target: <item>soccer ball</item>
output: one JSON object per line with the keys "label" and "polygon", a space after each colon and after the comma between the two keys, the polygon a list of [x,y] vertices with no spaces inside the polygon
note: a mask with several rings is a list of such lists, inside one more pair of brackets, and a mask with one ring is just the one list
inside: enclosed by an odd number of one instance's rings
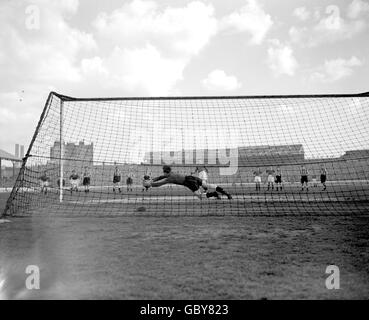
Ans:
{"label": "soccer ball", "polygon": [[146,189],[147,188],[151,187],[151,180],[145,180],[143,181],[143,185]]}

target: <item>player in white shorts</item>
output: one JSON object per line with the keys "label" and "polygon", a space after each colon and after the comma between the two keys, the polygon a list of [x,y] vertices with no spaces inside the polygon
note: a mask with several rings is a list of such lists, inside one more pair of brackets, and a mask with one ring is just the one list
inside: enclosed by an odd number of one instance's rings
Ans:
{"label": "player in white shorts", "polygon": [[73,171],[72,169],[72,173],[69,178],[71,186],[70,191],[72,195],[73,190],[77,191],[76,192],[80,191],[78,189],[80,181],[80,177],[79,176],[74,169]]}
{"label": "player in white shorts", "polygon": [[[226,192],[222,192],[224,191],[221,187],[216,184],[212,184],[208,182],[208,169],[204,166],[199,166],[201,167],[196,167],[195,171],[191,174],[196,174],[197,172],[199,179],[203,180],[202,181],[202,183],[201,187],[205,194],[209,192],[209,189],[213,189],[227,196],[229,198],[227,199],[232,199],[232,196]],[[220,196],[217,196],[218,199],[220,199]]]}
{"label": "player in white shorts", "polygon": [[199,178],[205,182],[206,184],[208,181],[208,169],[204,166],[200,167],[196,167],[195,171],[192,173],[190,174],[195,174],[197,173]]}
{"label": "player in white shorts", "polygon": [[257,170],[253,172],[254,176],[254,180],[256,185],[256,191],[258,192],[260,191],[262,179],[261,178],[261,171],[259,167]]}
{"label": "player in white shorts", "polygon": [[270,169],[266,170],[267,176],[268,174],[267,179],[267,189],[269,192],[270,186],[273,191],[274,189],[275,176],[274,178],[275,171],[271,166]]}
{"label": "player in white shorts", "polygon": [[317,183],[317,179],[315,175],[313,176],[312,177],[312,181],[314,189],[315,188],[318,186]]}

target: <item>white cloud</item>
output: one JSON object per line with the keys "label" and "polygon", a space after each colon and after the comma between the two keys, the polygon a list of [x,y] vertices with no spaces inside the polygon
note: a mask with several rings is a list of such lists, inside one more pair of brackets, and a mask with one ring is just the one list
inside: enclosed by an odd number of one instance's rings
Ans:
{"label": "white cloud", "polygon": [[121,83],[131,89],[142,86],[148,90],[149,94],[156,95],[168,94],[176,82],[182,78],[182,73],[185,66],[186,62],[180,59],[173,58],[169,59],[162,56],[158,49],[151,45],[147,45],[146,47],[137,49],[124,49],[116,48],[110,58],[105,62],[108,66],[109,70],[118,69],[118,71],[114,76],[118,82],[113,84],[113,80],[110,85],[118,85]]}
{"label": "white cloud", "polygon": [[291,26],[288,32],[292,43],[296,43],[303,44],[303,40],[306,36],[309,29],[306,27],[299,27]]}
{"label": "white cloud", "polygon": [[51,6],[53,7],[53,11],[56,11],[66,13],[74,14],[77,12],[79,5],[79,0],[32,0],[31,3],[34,4],[42,6],[47,5],[47,6]]}
{"label": "white cloud", "polygon": [[[2,53],[0,61],[0,82],[2,86],[0,90],[0,104],[2,121],[7,121],[1,125],[0,144],[7,150],[13,142],[27,143],[34,130],[50,86],[63,90],[74,87],[82,80],[79,68],[79,56],[93,52],[97,49],[97,45],[92,35],[72,27],[67,23],[67,17],[76,13],[79,5],[78,0],[53,0],[49,1],[43,0],[22,1],[8,1],[0,3],[0,45]],[[25,22],[27,15],[33,13],[26,10],[29,3],[39,8],[40,28],[35,30],[27,29]],[[10,137],[4,133],[10,131],[14,134]]]}
{"label": "white cloud", "polygon": [[[0,4],[0,44],[1,48],[0,65],[2,72],[0,79],[1,83],[6,83],[7,87],[3,91],[21,87],[27,91],[31,82],[33,87],[43,88],[51,86],[62,90],[75,88],[79,91],[90,92],[100,88],[109,88],[110,92],[139,90],[142,94],[165,95],[176,91],[175,84],[182,79],[184,69],[195,55],[199,54],[217,32],[217,23],[212,5],[197,1],[193,1],[181,7],[161,7],[154,1],[135,0],[127,3],[110,14],[102,13],[94,21],[94,35],[70,26],[68,17],[78,13],[79,0],[37,0],[28,2],[40,8],[40,30],[26,30],[23,16],[19,14],[19,4]],[[39,100],[39,105],[44,104]]]}
{"label": "white cloud", "polygon": [[[323,43],[330,43],[352,38],[356,35],[364,31],[368,28],[368,24],[367,19],[363,18],[357,19],[344,19],[341,14],[340,8],[335,5],[330,5],[325,8],[323,13],[316,9],[314,16],[317,22],[310,26],[304,25],[306,26],[300,27],[292,26],[289,30],[290,39],[293,43],[297,43],[303,46],[312,47],[317,46]],[[357,17],[355,8],[364,5],[356,5],[352,7],[350,15]]]}
{"label": "white cloud", "polygon": [[293,12],[293,15],[302,21],[305,21],[309,19],[311,14],[309,10],[306,9],[306,7],[297,7],[299,8],[295,8]]}
{"label": "white cloud", "polygon": [[242,7],[239,11],[235,11],[222,19],[220,28],[223,30],[228,30],[238,32],[245,32],[251,34],[250,44],[261,44],[273,24],[273,21],[270,15],[265,12],[261,5],[257,1],[253,0],[246,0],[246,5]]}
{"label": "white cloud", "polygon": [[111,54],[103,59],[100,57],[96,57],[82,60],[82,72],[85,77],[89,79],[95,79],[94,86],[112,89],[116,89],[123,88],[128,91],[139,90],[149,93],[151,95],[165,95],[171,92],[176,82],[182,79],[183,70],[187,63],[181,58],[165,58],[155,46],[149,44],[142,48],[132,48],[134,49],[115,47]]}
{"label": "white cloud", "polygon": [[227,75],[223,70],[216,69],[209,73],[207,77],[206,78],[202,80],[202,85],[203,83],[204,87],[210,90],[225,91],[231,91],[237,89],[241,87],[241,84],[236,77],[231,75]]}
{"label": "white cloud", "polygon": [[2,149],[12,151],[15,143],[25,144],[29,142],[37,123],[44,101],[42,101],[45,97],[39,94],[43,91],[38,90],[37,93],[33,92],[17,92],[13,91],[5,92],[0,92],[0,145]]}
{"label": "white cloud", "polygon": [[217,21],[214,15],[213,5],[194,0],[183,7],[169,7],[161,8],[155,1],[134,0],[115,10],[110,14],[102,13],[96,18],[93,24],[96,30],[98,40],[111,50],[101,51],[99,57],[82,62],[82,68],[85,75],[93,70],[106,78],[105,85],[111,88],[120,86],[128,90],[138,89],[151,95],[165,95],[176,91],[175,84],[183,78],[183,71],[193,57],[201,52],[217,32]]}
{"label": "white cloud", "polygon": [[173,51],[178,55],[191,55],[198,54],[208,43],[212,36],[216,35],[217,27],[217,21],[214,16],[214,9],[212,5],[197,1],[190,2],[184,7],[177,8],[171,7],[160,10],[157,3],[153,1],[134,0],[109,14],[105,13],[101,13],[94,22],[94,26],[101,37],[119,45],[141,46],[148,42],[154,42],[159,47],[164,49]]}
{"label": "white cloud", "polygon": [[359,0],[353,0],[348,7],[347,12],[347,16],[352,19],[356,19],[357,18],[362,14],[369,12],[369,3],[365,1]]}
{"label": "white cloud", "polygon": [[99,77],[104,76],[108,76],[108,70],[104,67],[102,58],[95,56],[97,57],[90,58],[86,58],[82,59],[81,64],[81,68],[82,74],[86,77],[93,77],[97,76]]}
{"label": "white cloud", "polygon": [[311,76],[311,80],[316,81],[327,82],[331,82],[340,80],[344,78],[348,77],[353,74],[354,68],[360,66],[364,63],[354,55],[349,59],[339,58],[325,61],[324,65],[317,68],[312,72]]}
{"label": "white cloud", "polygon": [[0,123],[2,124],[6,124],[10,122],[11,121],[15,121],[16,119],[16,114],[5,108],[0,107]]}
{"label": "white cloud", "polygon": [[[78,7],[78,1],[56,1],[36,0],[31,3],[38,6],[40,10],[40,30],[27,30],[24,24],[24,16],[18,14],[19,9],[16,5],[6,7],[7,14],[0,21],[0,45],[3,51],[3,57],[1,61],[1,66],[3,71],[0,79],[3,77],[12,81],[9,85],[26,87],[31,82],[54,84],[79,81],[79,73],[77,60],[79,54],[89,52],[94,50],[98,47],[92,35],[76,29],[72,28],[66,23],[64,15],[74,13]],[[22,70],[22,72],[17,72],[17,70]]]}
{"label": "white cloud", "polygon": [[19,103],[22,97],[21,97],[20,93],[16,92],[7,92],[3,93],[0,93],[0,124],[4,125],[15,124],[17,119],[17,114],[18,108],[16,107]]}
{"label": "white cloud", "polygon": [[294,56],[293,49],[288,45],[283,44],[275,39],[270,41],[271,46],[268,49],[268,54],[267,63],[269,67],[274,73],[274,74],[278,76],[283,74],[293,76],[298,66],[298,62]]}

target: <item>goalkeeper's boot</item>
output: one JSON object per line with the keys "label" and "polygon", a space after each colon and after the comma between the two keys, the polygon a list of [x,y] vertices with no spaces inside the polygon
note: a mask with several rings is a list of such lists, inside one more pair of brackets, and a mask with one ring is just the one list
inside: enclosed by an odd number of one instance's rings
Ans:
{"label": "goalkeeper's boot", "polygon": [[221,198],[217,192],[215,191],[213,192],[207,192],[206,195],[207,198],[216,197],[217,199],[221,199]]}
{"label": "goalkeeper's boot", "polygon": [[216,191],[226,196],[227,196],[228,199],[232,199],[232,196],[228,193],[222,188],[218,186],[216,189]]}

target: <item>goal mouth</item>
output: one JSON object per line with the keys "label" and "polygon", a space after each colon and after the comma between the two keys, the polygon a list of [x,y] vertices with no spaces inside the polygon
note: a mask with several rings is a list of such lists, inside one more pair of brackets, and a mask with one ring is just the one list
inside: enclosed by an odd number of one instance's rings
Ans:
{"label": "goal mouth", "polygon": [[[223,216],[311,214],[365,214],[369,212],[369,93],[355,94],[249,96],[82,98],[74,98],[51,92],[46,102],[38,124],[3,215],[23,216],[32,215],[88,215],[107,216],[126,215]],[[162,166],[170,166],[170,180]]]}

